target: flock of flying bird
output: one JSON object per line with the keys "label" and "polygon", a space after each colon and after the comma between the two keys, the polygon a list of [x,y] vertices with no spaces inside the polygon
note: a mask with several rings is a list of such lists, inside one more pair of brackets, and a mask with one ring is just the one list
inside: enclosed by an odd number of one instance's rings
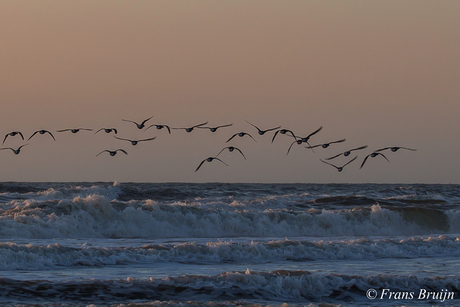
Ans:
{"label": "flock of flying bird", "polygon": [[[315,148],[328,148],[330,145],[345,142],[347,139],[342,139],[325,143],[313,145],[309,143],[310,139],[323,129],[321,127],[304,137],[297,135],[292,131],[288,129],[281,128],[281,126],[263,130],[249,122],[245,121],[250,125],[256,129],[259,135],[263,135],[268,132],[275,131],[271,140],[272,144],[278,135],[285,135],[294,138],[288,149],[286,154],[287,156],[295,144],[299,145],[306,144],[305,148],[313,150]],[[152,124],[147,126],[146,123],[154,117],[152,116],[139,123],[132,120],[121,119],[123,121],[130,122],[136,125],[137,129],[143,130],[147,130],[153,127],[159,130],[166,129],[170,135],[172,130],[182,129],[189,133],[196,129],[208,129],[212,132],[216,132],[218,129],[232,126],[234,124],[228,124],[216,126],[206,126],[208,122],[203,123],[189,127],[173,128],[167,125],[161,124]],[[338,173],[342,171],[344,167],[355,161],[358,157],[357,155],[353,158],[341,166],[338,166],[327,161],[332,160],[340,156],[348,157],[352,152],[361,150],[369,147],[365,145],[344,151],[320,161],[337,169]],[[364,157],[360,167],[362,168],[370,156],[372,158],[380,156],[389,162],[388,158],[381,152],[389,150],[394,153],[400,149],[412,151],[416,151],[416,149],[398,146],[379,148]],[[115,138],[122,141],[128,141],[134,146],[140,142],[156,140],[156,137],[133,140],[116,136],[119,131],[115,128],[99,128],[94,134],[104,132],[108,134],[113,133]],[[228,166],[227,164],[218,157],[225,149],[231,152],[238,151],[245,160],[247,158],[239,148],[232,146],[226,146],[215,156],[209,157],[201,161],[195,171],[199,170],[205,162],[219,161]],[[26,140],[28,141],[37,135],[43,135],[48,134],[55,142],[56,140],[54,136],[49,130],[37,130]],[[232,135],[226,142],[227,143],[237,137],[248,137],[257,142],[251,134],[246,132],[239,132]],[[93,131],[93,129],[85,128],[71,128],[59,130],[55,132],[70,132],[74,134],[80,131]],[[115,156],[118,152],[127,153],[124,149],[119,148],[115,150],[104,150],[98,153],[96,157],[106,152],[111,156]],[[10,137],[20,136],[25,141],[24,135],[19,131],[13,131],[6,134],[1,145]],[[19,154],[22,148],[29,144],[24,144],[16,149],[9,147],[2,147],[0,150],[11,149],[15,155]]]}

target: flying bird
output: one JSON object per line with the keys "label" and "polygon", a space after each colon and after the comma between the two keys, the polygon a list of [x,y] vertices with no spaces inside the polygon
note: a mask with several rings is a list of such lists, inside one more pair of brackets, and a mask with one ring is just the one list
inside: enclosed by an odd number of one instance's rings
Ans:
{"label": "flying bird", "polygon": [[332,166],[336,168],[338,172],[342,172],[343,168],[347,165],[356,160],[358,156],[355,156],[354,158],[342,166],[340,167],[337,166],[328,162],[324,161],[320,159],[320,161],[327,164]]}
{"label": "flying bird", "polygon": [[117,134],[117,129],[113,128],[102,128],[98,130],[93,134],[95,134],[103,130],[105,133],[109,133],[114,132],[114,134]]}
{"label": "flying bird", "polygon": [[226,142],[227,143],[235,137],[237,136],[242,137],[246,135],[250,137],[256,142],[258,142],[248,133],[244,132],[240,132],[233,135],[233,136],[229,138]]}
{"label": "flying bird", "polygon": [[216,156],[216,157],[219,156],[220,153],[226,149],[228,149],[229,152],[232,152],[236,150],[236,151],[240,152],[240,153],[244,158],[245,160],[246,158],[241,150],[235,147],[231,146],[227,147],[226,147],[221,150]]}
{"label": "flying bird", "polygon": [[195,127],[196,128],[206,125],[209,122],[204,122],[206,123],[200,123],[202,124],[195,125],[191,127],[185,128],[170,128],[173,129],[183,129],[187,132],[189,133],[193,131]]}
{"label": "flying bird", "polygon": [[378,152],[383,151],[389,149],[393,152],[395,152],[399,150],[400,149],[404,149],[412,151],[416,151],[416,149],[414,149],[403,147],[387,147],[383,148],[375,151]]}
{"label": "flying bird", "polygon": [[346,157],[351,154],[352,151],[364,149],[368,147],[366,144],[365,146],[363,146],[356,148],[348,150],[344,152],[340,153],[336,155],[325,159],[326,160],[330,160],[335,158],[341,155],[344,155]]}
{"label": "flying bird", "polygon": [[306,148],[311,149],[318,147],[327,148],[332,144],[344,142],[347,139],[341,139],[341,140],[329,142],[330,143],[325,143],[312,146],[306,146]]}
{"label": "flying bird", "polygon": [[322,130],[322,126],[316,130],[308,135],[309,136],[303,137],[295,136],[296,140],[297,138],[300,139],[303,143],[307,143],[310,147],[310,144],[308,142],[311,137],[317,133]]}
{"label": "flying bird", "polygon": [[19,131],[12,131],[14,132],[7,133],[5,136],[2,144],[4,144],[4,143],[6,140],[8,136],[15,137],[13,136],[20,135],[23,141],[24,139],[23,134]]}
{"label": "flying bird", "polygon": [[0,150],[9,149],[13,151],[14,153],[14,154],[18,155],[20,152],[21,148],[29,144],[25,144],[21,146],[17,149],[9,148],[10,147],[6,148],[0,148]]}
{"label": "flying bird", "polygon": [[121,138],[114,136],[114,138],[121,140],[132,142],[130,143],[134,146],[138,144],[140,142],[144,141],[148,141],[156,139],[156,137],[149,138],[147,139],[133,140]]}
{"label": "flying bird", "polygon": [[212,127],[207,127],[201,126],[197,128],[207,129],[210,129],[211,132],[216,132],[218,128],[219,129],[220,128],[232,126],[234,124],[225,124],[227,125],[223,125]]}
{"label": "flying bird", "polygon": [[150,117],[146,119],[140,124],[136,122],[135,121],[122,119],[122,121],[130,122],[135,124],[136,125],[138,129],[143,129],[145,127],[145,123],[153,117],[152,115],[151,117]]}
{"label": "flying bird", "polygon": [[64,132],[69,131],[74,134],[78,132],[83,130],[88,131],[93,131],[93,129],[81,128],[73,128],[71,129],[67,129],[57,130],[57,132]]}
{"label": "flying bird", "polygon": [[97,153],[96,157],[105,152],[107,152],[111,155],[109,156],[114,156],[116,155],[118,151],[122,152],[127,155],[127,152],[125,150],[121,149],[118,149],[113,151],[109,150],[107,150],[101,151],[98,155]]}
{"label": "flying bird", "polygon": [[296,143],[299,145],[303,143],[304,142],[300,139],[297,139],[299,140],[295,140],[294,143],[293,141],[289,147],[286,155],[288,155],[293,145]]}
{"label": "flying bird", "polygon": [[276,131],[272,139],[272,144],[274,140],[278,133],[283,134],[285,134],[290,133],[296,140],[296,137],[294,133],[290,130],[286,129],[281,129],[277,131]]}
{"label": "flying bird", "polygon": [[280,128],[282,126],[279,126],[277,127],[264,130],[262,130],[253,124],[247,121],[246,122],[257,129],[259,135],[263,135],[267,132],[275,130]]}
{"label": "flying bird", "polygon": [[153,124],[149,126],[144,130],[146,130],[154,126],[159,130],[164,129],[162,128],[166,128],[168,131],[170,135],[171,133],[171,131],[169,126],[165,125],[155,124]]}
{"label": "flying bird", "polygon": [[227,164],[218,158],[216,157],[209,157],[205,159],[204,159],[199,165],[195,171],[195,172],[198,171],[205,161],[206,162],[212,162],[213,160],[217,160],[221,162],[227,166],[228,166]]}
{"label": "flying bird", "polygon": [[53,139],[55,142],[55,138],[52,133],[46,130],[38,130],[34,132],[28,139],[29,140],[38,133],[42,135],[45,135],[43,134],[48,133]]}
{"label": "flying bird", "polygon": [[362,163],[360,167],[360,169],[362,168],[369,157],[372,157],[373,158],[379,155],[380,155],[384,158],[389,162],[390,162],[382,153],[378,152],[374,152],[366,156]]}
{"label": "flying bird", "polygon": [[286,155],[288,155],[293,145],[296,143],[299,145],[303,143],[307,143],[310,147],[310,145],[308,142],[309,139],[314,135],[319,132],[322,128],[322,125],[320,128],[315,131],[311,133],[307,136],[306,137],[302,137],[294,136],[295,137],[295,141],[291,143],[291,144],[288,150]]}

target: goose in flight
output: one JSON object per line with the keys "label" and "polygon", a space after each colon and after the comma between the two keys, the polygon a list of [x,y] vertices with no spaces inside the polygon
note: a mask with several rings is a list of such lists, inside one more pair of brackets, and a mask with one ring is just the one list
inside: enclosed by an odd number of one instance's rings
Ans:
{"label": "goose in flight", "polygon": [[197,128],[207,129],[210,129],[211,132],[216,132],[218,128],[219,129],[220,128],[232,126],[234,124],[225,124],[227,125],[223,125],[212,127],[207,127],[201,126]]}
{"label": "goose in flight", "polygon": [[149,126],[144,130],[148,130],[150,128],[155,126],[158,130],[160,130],[164,128],[166,128],[168,131],[170,135],[171,133],[171,131],[169,126],[165,125],[155,124],[153,124]]}
{"label": "goose in flight", "polygon": [[200,123],[202,124],[195,125],[191,127],[185,128],[170,128],[173,129],[183,129],[187,132],[189,133],[193,131],[195,127],[196,128],[206,125],[209,122],[204,122],[206,123]]}
{"label": "goose in flight", "polygon": [[130,122],[135,124],[136,125],[138,129],[143,129],[145,127],[145,123],[153,117],[153,116],[150,117],[141,122],[140,124],[136,122],[135,121],[122,119],[122,121]]}
{"label": "goose in flight", "polygon": [[85,131],[93,131],[93,129],[83,128],[70,128],[72,129],[67,129],[57,130],[57,132],[64,132],[69,131],[74,134],[84,130]]}
{"label": "goose in flight", "polygon": [[327,164],[332,166],[336,168],[338,172],[342,172],[343,168],[347,165],[356,160],[358,156],[355,156],[353,159],[343,165],[344,166],[339,167],[335,165],[328,162],[324,161],[320,159],[320,161]]}
{"label": "goose in flight", "polygon": [[24,139],[23,134],[19,131],[14,131],[6,134],[2,143],[3,145],[4,143],[9,136],[13,137],[17,135],[20,135],[23,141]]}
{"label": "goose in flight", "polygon": [[416,149],[414,149],[403,147],[387,147],[383,148],[375,151],[378,152],[383,151],[389,149],[393,152],[395,152],[399,150],[400,149],[404,149],[412,151],[416,151]]}
{"label": "goose in flight", "polygon": [[205,161],[206,162],[212,162],[213,160],[217,160],[221,162],[227,166],[228,166],[227,164],[218,158],[216,157],[209,157],[205,159],[199,164],[200,165],[196,168],[195,172],[198,171]]}
{"label": "goose in flight", "polygon": [[288,155],[293,145],[296,143],[299,145],[303,143],[306,143],[311,147],[308,141],[312,136],[319,132],[322,128],[322,125],[320,128],[311,133],[307,136],[306,137],[302,137],[294,136],[295,137],[295,141],[291,143],[291,144],[288,150],[286,155]]}
{"label": "goose in flight", "polygon": [[55,138],[52,133],[46,130],[38,130],[34,132],[28,139],[29,140],[38,133],[42,135],[45,135],[43,134],[47,133],[52,137],[54,141],[56,141]]}
{"label": "goose in flight", "polygon": [[308,142],[311,137],[317,133],[322,130],[322,126],[320,127],[316,130],[308,135],[309,136],[303,137],[295,136],[296,140],[297,138],[300,139],[303,143],[307,143],[310,147],[310,144]]}
{"label": "goose in flight", "polygon": [[306,146],[306,148],[311,149],[318,147],[327,148],[332,144],[344,142],[347,139],[341,139],[341,140],[329,142],[330,143],[325,143],[312,146]]}
{"label": "goose in flight", "polygon": [[275,130],[280,128],[282,126],[279,126],[277,127],[264,130],[262,130],[253,124],[247,121],[246,122],[257,129],[259,135],[263,135],[267,132]]}
{"label": "goose in flight", "polygon": [[231,146],[228,147],[226,147],[221,150],[216,156],[216,157],[220,155],[220,153],[226,149],[228,149],[229,152],[232,152],[236,150],[237,151],[244,157],[245,160],[246,158],[242,151],[239,149],[235,147]]}
{"label": "goose in flight", "polygon": [[105,133],[109,133],[114,132],[114,134],[117,134],[117,129],[113,128],[102,128],[98,130],[93,134],[95,134],[103,130]]}
{"label": "goose in flight", "polygon": [[25,144],[21,146],[17,149],[9,148],[10,147],[6,148],[0,148],[0,150],[9,149],[13,151],[14,153],[14,154],[18,155],[20,152],[21,148],[29,144]]}
{"label": "goose in flight", "polygon": [[296,137],[294,133],[290,130],[286,129],[279,129],[281,130],[277,130],[274,135],[272,139],[272,144],[274,140],[278,133],[283,134],[285,134],[290,133],[296,140]]}
{"label": "goose in flight", "polygon": [[389,162],[390,162],[386,157],[386,156],[379,152],[374,152],[366,156],[362,163],[360,167],[360,169],[362,168],[369,157],[372,157],[373,158],[379,155],[380,155],[384,158]]}
{"label": "goose in flight", "polygon": [[101,151],[98,155],[97,153],[96,157],[105,152],[107,152],[111,155],[109,156],[114,156],[116,155],[118,151],[122,152],[127,155],[127,152],[125,150],[121,149],[118,149],[113,151],[109,150],[107,150]]}
{"label": "goose in flight", "polygon": [[144,141],[148,141],[156,139],[156,137],[149,138],[145,139],[135,140],[126,139],[114,136],[114,138],[121,140],[132,142],[130,143],[134,146],[138,144],[140,142]]}
{"label": "goose in flight", "polygon": [[246,135],[250,137],[256,142],[258,142],[248,133],[244,132],[240,132],[238,133],[237,133],[230,137],[226,142],[227,143],[235,137],[237,136],[242,137],[244,137]]}
{"label": "goose in flight", "polygon": [[352,151],[364,149],[368,147],[366,144],[365,146],[363,146],[356,148],[348,150],[344,152],[340,153],[336,155],[325,159],[326,160],[330,160],[335,158],[341,155],[344,155],[346,157],[351,154]]}

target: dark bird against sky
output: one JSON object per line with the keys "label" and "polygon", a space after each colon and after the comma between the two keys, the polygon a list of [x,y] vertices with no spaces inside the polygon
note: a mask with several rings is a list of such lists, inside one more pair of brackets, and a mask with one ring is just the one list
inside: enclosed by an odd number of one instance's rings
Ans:
{"label": "dark bird against sky", "polygon": [[183,129],[187,132],[189,133],[193,131],[195,127],[196,128],[206,125],[209,122],[205,122],[197,125],[191,126],[193,127],[181,128],[170,128],[173,129]]}
{"label": "dark bird against sky", "polygon": [[326,160],[330,160],[340,156],[343,155],[346,157],[351,154],[352,150],[353,151],[364,149],[368,147],[366,144],[365,146],[363,146],[356,148],[348,150],[344,152],[340,153],[336,155],[325,159]]}
{"label": "dark bird against sky", "polygon": [[228,149],[229,152],[232,152],[236,150],[236,151],[240,152],[240,153],[244,158],[245,159],[246,159],[245,155],[243,153],[240,149],[237,148],[232,146],[230,146],[223,148],[216,156],[216,157],[220,155],[220,153],[221,153],[226,149]]}
{"label": "dark bird against sky", "polygon": [[114,136],[114,138],[121,140],[132,142],[130,143],[134,146],[138,144],[139,142],[148,141],[156,139],[156,137],[148,138],[147,139],[133,140],[122,138]]}
{"label": "dark bird against sky", "polygon": [[122,119],[122,121],[130,122],[135,124],[136,125],[138,129],[143,129],[145,127],[145,123],[153,117],[153,116],[150,117],[141,122],[140,124],[136,122],[135,121]]}
{"label": "dark bird against sky", "polygon": [[248,133],[244,132],[240,132],[238,133],[237,133],[230,137],[226,142],[227,143],[235,137],[237,136],[242,137],[246,136],[246,135],[253,139],[256,143],[257,141]]}
{"label": "dark bird against sky", "polygon": [[28,139],[29,140],[33,137],[38,133],[41,135],[45,135],[43,134],[47,133],[52,137],[55,142],[56,140],[52,133],[46,130],[38,130],[34,132]]}
{"label": "dark bird against sky", "polygon": [[379,152],[374,152],[370,154],[365,157],[360,167],[360,169],[363,167],[369,157],[373,158],[379,155],[386,159],[389,163],[390,162],[386,157],[386,156]]}
{"label": "dark bird against sky", "polygon": [[325,161],[321,159],[320,160],[320,161],[336,168],[338,172],[342,172],[343,168],[347,165],[351,163],[356,160],[358,156],[355,156],[354,158],[343,165],[344,166],[339,167],[335,165]]}
{"label": "dark bird against sky", "polygon": [[107,152],[111,155],[109,156],[114,156],[116,155],[118,151],[122,152],[127,155],[127,152],[125,150],[121,149],[118,149],[113,151],[109,150],[104,150],[100,152],[100,153],[96,155],[96,157],[105,152]]}
{"label": "dark bird against sky", "polygon": [[202,126],[198,128],[208,129],[212,132],[216,132],[217,130],[217,129],[225,127],[229,127],[233,125],[234,124],[225,124],[227,125],[223,125],[212,127],[208,127]]}
{"label": "dark bird against sky", "polygon": [[156,127],[156,129],[160,130],[164,128],[166,128],[168,131],[170,135],[171,133],[171,131],[169,126],[160,124],[153,124],[149,126],[144,130],[147,130],[152,127]]}
{"label": "dark bird against sky", "polygon": [[108,133],[114,132],[114,134],[117,134],[117,129],[113,128],[102,128],[98,130],[93,134],[96,134],[101,131],[105,131],[103,132]]}
{"label": "dark bird against sky", "polygon": [[23,141],[24,139],[23,134],[19,131],[14,131],[6,134],[2,143],[3,145],[4,143],[9,136],[13,137],[17,135],[20,135]]}
{"label": "dark bird against sky", "polygon": [[251,125],[257,129],[259,135],[263,135],[267,132],[275,130],[280,128],[282,126],[279,126],[277,127],[264,130],[262,130],[253,124],[247,121],[246,122]]}
{"label": "dark bird against sky", "polygon": [[205,159],[199,164],[200,165],[196,168],[195,172],[198,171],[205,161],[206,162],[212,162],[213,160],[217,160],[221,162],[227,166],[228,166],[227,164],[218,158],[216,157],[209,157]]}
{"label": "dark bird against sky", "polygon": [[20,152],[21,148],[29,144],[25,144],[16,149],[10,148],[11,147],[5,148],[0,148],[0,150],[9,149],[13,151],[14,153],[14,154],[18,155]]}

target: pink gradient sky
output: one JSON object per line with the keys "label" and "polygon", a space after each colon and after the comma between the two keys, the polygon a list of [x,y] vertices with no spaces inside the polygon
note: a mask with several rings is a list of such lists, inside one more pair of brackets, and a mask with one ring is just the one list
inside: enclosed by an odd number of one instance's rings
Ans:
{"label": "pink gradient sky", "polygon": [[[1,166],[0,181],[112,181],[259,182],[460,183],[460,120],[460,34],[459,1],[76,1],[0,1],[0,59],[0,137],[13,130],[21,130],[27,139],[36,129],[49,129],[56,137],[56,142],[44,137],[35,137],[28,142],[15,138],[8,138],[3,147],[15,147],[28,143],[17,157],[9,150],[0,150]],[[264,128],[283,126],[304,137],[322,125],[324,129],[310,140],[312,144],[347,138],[347,142],[312,152],[297,144],[286,157],[292,138],[280,137],[271,145],[272,133],[259,137],[246,120]],[[209,125],[234,124],[213,134],[206,130],[199,130],[192,133],[176,130],[170,135],[154,129],[141,132],[121,118],[141,120],[154,115],[150,123],[168,124],[173,127],[185,127],[209,120]],[[119,129],[119,137],[134,138],[158,137],[155,141],[142,143],[134,147],[109,135],[86,133],[56,133],[58,129],[81,127],[97,129],[111,125]],[[368,149],[358,152],[358,159],[340,173],[318,160],[360,145],[369,145]],[[359,170],[360,162],[372,151],[387,146],[404,146],[416,148],[418,152],[400,151],[386,154],[391,163],[375,157]],[[199,172],[193,171],[204,158],[214,155],[229,144],[242,149],[248,159],[226,152],[219,155],[229,166],[214,162],[203,165]],[[128,156],[95,156],[103,149],[125,148]],[[226,144],[228,138],[239,130],[251,133],[258,142],[242,138]],[[340,165],[346,162],[346,158],[332,161]]]}

